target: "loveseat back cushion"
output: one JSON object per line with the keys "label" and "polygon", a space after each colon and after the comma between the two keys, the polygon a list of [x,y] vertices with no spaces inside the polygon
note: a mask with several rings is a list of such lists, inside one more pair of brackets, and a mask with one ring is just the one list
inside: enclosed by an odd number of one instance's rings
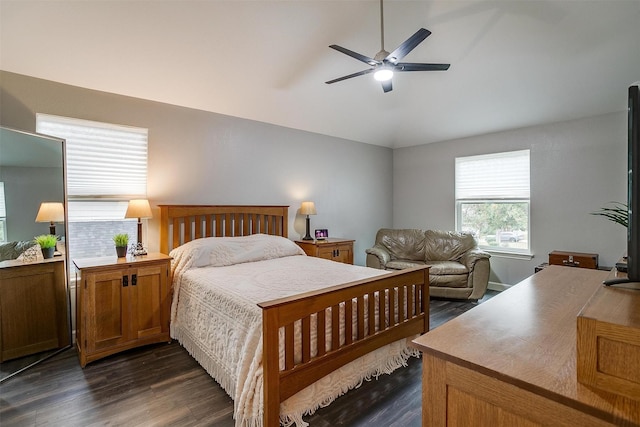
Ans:
{"label": "loveseat back cushion", "polygon": [[401,259],[402,260],[415,260],[424,261],[425,257],[425,235],[423,230],[415,229],[381,229],[377,232],[376,239],[376,244],[380,244],[386,248],[390,255],[391,260]]}
{"label": "loveseat back cushion", "polygon": [[35,241],[14,241],[0,244],[0,261],[11,260],[16,259],[27,249],[36,244]]}
{"label": "loveseat back cushion", "polygon": [[430,261],[454,261],[460,259],[463,254],[477,246],[475,239],[472,234],[468,233],[451,231],[431,230],[425,231],[425,260]]}

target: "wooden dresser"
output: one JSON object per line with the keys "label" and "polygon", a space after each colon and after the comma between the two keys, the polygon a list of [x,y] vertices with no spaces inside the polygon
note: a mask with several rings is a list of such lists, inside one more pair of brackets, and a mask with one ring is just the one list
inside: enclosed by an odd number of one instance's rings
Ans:
{"label": "wooden dresser", "polygon": [[353,264],[353,246],[355,241],[351,239],[334,238],[330,238],[325,240],[311,240],[307,241],[301,240],[294,242],[297,244],[303,249],[308,256],[312,256],[349,264]]}
{"label": "wooden dresser", "polygon": [[170,296],[169,268],[171,257],[157,253],[138,257],[124,258],[109,257],[78,259],[73,261],[78,270],[77,277],[76,307],[77,315],[76,340],[81,367],[84,367],[87,363],[112,354],[143,345],[162,342],[169,342]]}
{"label": "wooden dresser", "polygon": [[70,345],[67,289],[66,284],[65,262],[63,256],[39,261],[25,262],[14,260],[0,262],[0,362],[52,349]]}
{"label": "wooden dresser", "polygon": [[605,271],[564,267],[551,265],[515,286],[447,323],[414,340],[414,345],[423,352],[423,426],[563,426],[640,426],[640,400],[589,386],[578,381],[577,356],[577,316],[596,291],[603,288],[602,281],[611,274]]}

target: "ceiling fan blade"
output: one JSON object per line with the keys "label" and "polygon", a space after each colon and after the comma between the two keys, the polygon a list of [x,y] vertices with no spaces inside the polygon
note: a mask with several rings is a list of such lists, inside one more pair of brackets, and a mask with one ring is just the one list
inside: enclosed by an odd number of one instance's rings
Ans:
{"label": "ceiling fan blade", "polygon": [[390,78],[389,80],[383,81],[381,82],[384,93],[386,93],[392,90],[392,81]]}
{"label": "ceiling fan blade", "polygon": [[324,82],[327,84],[330,84],[341,81],[351,78],[363,75],[368,74],[374,71],[374,69],[368,69],[359,72],[348,75],[341,77],[328,81]]}
{"label": "ceiling fan blade", "polygon": [[385,58],[387,60],[393,63],[396,63],[403,58],[410,52],[419,44],[431,34],[430,31],[423,28],[420,28],[417,32],[399,46]]}
{"label": "ceiling fan blade", "polygon": [[399,63],[394,66],[394,71],[404,72],[402,71],[441,71],[448,70],[451,64],[442,64],[420,63]]}
{"label": "ceiling fan blade", "polygon": [[334,44],[329,46],[329,47],[338,51],[354,58],[369,65],[375,66],[381,62],[374,59],[358,53],[345,48]]}

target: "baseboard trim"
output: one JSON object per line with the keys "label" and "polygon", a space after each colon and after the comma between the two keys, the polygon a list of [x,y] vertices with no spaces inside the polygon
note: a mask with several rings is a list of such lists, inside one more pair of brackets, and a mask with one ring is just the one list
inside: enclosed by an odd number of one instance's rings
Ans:
{"label": "baseboard trim", "polygon": [[491,280],[488,284],[488,289],[501,292],[506,290],[510,288],[512,285],[505,284],[497,282],[491,282]]}

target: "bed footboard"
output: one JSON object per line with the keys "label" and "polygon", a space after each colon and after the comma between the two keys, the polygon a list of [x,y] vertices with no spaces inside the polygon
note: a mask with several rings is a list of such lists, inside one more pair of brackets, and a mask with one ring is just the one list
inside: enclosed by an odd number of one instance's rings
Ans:
{"label": "bed footboard", "polygon": [[[429,327],[429,267],[417,267],[321,290],[257,304],[263,309],[263,361],[264,427],[278,426],[280,403],[297,392],[344,365],[378,348],[404,338],[427,332]],[[279,355],[281,343],[284,347],[285,363],[281,370]],[[294,339],[294,329],[297,322],[302,331],[298,339]],[[301,349],[301,361],[295,358],[295,348]],[[344,323],[344,334],[340,334],[340,322]],[[311,336],[317,337],[317,342],[313,345]],[[279,343],[282,329],[283,342]]]}

